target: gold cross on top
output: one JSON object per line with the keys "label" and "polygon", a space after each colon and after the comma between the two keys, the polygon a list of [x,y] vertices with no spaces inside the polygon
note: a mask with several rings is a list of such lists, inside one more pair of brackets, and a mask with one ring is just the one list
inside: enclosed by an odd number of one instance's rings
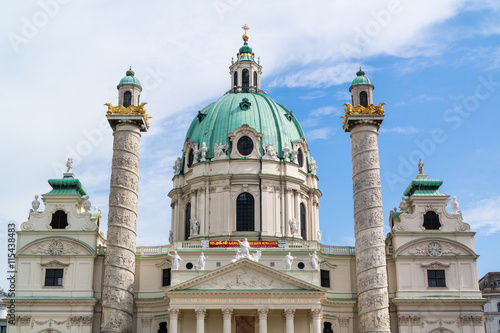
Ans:
{"label": "gold cross on top", "polygon": [[250,29],[247,25],[246,23],[244,26],[244,27],[241,28],[245,30],[245,34],[246,34],[248,29]]}

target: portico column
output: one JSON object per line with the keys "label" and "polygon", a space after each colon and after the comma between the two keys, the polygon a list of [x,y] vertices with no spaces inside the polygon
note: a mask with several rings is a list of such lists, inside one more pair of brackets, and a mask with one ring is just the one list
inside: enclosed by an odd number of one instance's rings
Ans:
{"label": "portico column", "polygon": [[204,333],[205,325],[205,323],[206,309],[196,309],[195,312],[196,312],[197,322],[196,329],[196,333]]}
{"label": "portico column", "polygon": [[178,309],[170,309],[169,312],[169,332],[172,333],[178,333],[178,319],[180,312],[180,310]]}
{"label": "portico column", "polygon": [[286,333],[294,333],[294,317],[295,309],[291,308],[284,310],[286,321]]}
{"label": "portico column", "polygon": [[313,309],[312,308],[311,313],[313,324],[313,333],[321,333],[321,320],[322,310],[320,309]]}
{"label": "portico column", "polygon": [[258,310],[259,318],[259,332],[262,333],[267,333],[267,318],[269,310],[270,309],[260,309]]}
{"label": "portico column", "polygon": [[231,323],[233,310],[228,308],[224,309],[222,309],[223,321],[223,333],[231,333]]}

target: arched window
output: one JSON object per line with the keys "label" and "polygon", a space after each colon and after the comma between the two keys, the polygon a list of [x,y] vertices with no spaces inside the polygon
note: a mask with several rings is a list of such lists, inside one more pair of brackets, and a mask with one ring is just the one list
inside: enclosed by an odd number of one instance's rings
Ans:
{"label": "arched window", "polygon": [[132,99],[131,93],[130,91],[126,91],[124,94],[124,99],[123,106],[126,107],[127,107],[131,105],[131,97]]}
{"label": "arched window", "polygon": [[190,234],[190,228],[191,210],[191,205],[189,202],[186,207],[185,214],[185,240],[187,240],[189,238]]}
{"label": "arched window", "polygon": [[193,149],[190,149],[188,156],[188,160],[187,165],[188,168],[191,168],[192,164],[193,166],[194,158],[194,154]]}
{"label": "arched window", "polygon": [[236,204],[236,231],[255,231],[254,215],[255,211],[254,210],[254,199],[252,195],[248,193],[243,193],[238,196]]}
{"label": "arched window", "polygon": [[248,69],[243,69],[242,74],[242,90],[244,90],[248,91],[249,89],[249,73]]}
{"label": "arched window", "polygon": [[362,91],[359,95],[360,100],[360,104],[365,107],[369,106],[368,105],[368,100],[367,93],[364,91]]}
{"label": "arched window", "polygon": [[64,211],[60,210],[58,210],[52,215],[52,219],[50,225],[53,229],[65,229],[68,225],[67,219],[67,215]]}
{"label": "arched window", "polygon": [[433,211],[428,211],[424,216],[424,221],[423,225],[426,230],[438,230],[441,226],[438,215]]}
{"label": "arched window", "polygon": [[299,148],[297,157],[298,163],[300,167],[303,167],[304,163],[304,156],[302,151],[303,150]]}
{"label": "arched window", "polygon": [[302,202],[300,205],[300,227],[301,235],[304,240],[306,239],[306,211],[305,206]]}
{"label": "arched window", "polygon": [[256,89],[258,85],[257,78],[257,73],[255,70],[253,73],[253,84]]}
{"label": "arched window", "polygon": [[233,84],[234,82],[233,86],[235,86],[233,87],[238,86],[238,73],[236,70],[234,73],[234,78],[233,82],[234,80]]}
{"label": "arched window", "polygon": [[167,330],[167,322],[163,322],[159,323],[159,328],[158,333],[165,333],[169,332]]}
{"label": "arched window", "polygon": [[497,312],[500,312],[500,302],[498,302],[497,305]]}

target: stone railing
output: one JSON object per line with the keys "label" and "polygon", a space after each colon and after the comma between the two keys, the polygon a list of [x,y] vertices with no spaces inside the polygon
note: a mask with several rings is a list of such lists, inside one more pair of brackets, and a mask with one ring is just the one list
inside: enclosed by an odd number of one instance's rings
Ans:
{"label": "stone railing", "polygon": [[136,250],[136,255],[155,255],[166,254],[172,249],[172,245],[166,245],[164,246],[153,246],[137,247]]}
{"label": "stone railing", "polygon": [[332,246],[320,244],[320,252],[325,254],[342,255],[355,255],[355,247],[343,246]]}

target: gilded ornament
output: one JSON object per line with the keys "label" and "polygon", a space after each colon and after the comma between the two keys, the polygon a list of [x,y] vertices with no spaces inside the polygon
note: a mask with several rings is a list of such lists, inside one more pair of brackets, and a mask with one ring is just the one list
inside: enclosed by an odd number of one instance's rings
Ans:
{"label": "gilded ornament", "polygon": [[359,105],[353,106],[349,103],[345,103],[342,105],[346,106],[345,111],[345,115],[341,117],[339,117],[343,119],[343,125],[344,125],[346,117],[349,115],[382,115],[386,112],[383,109],[383,105],[386,105],[386,103],[381,103],[378,105],[370,104],[366,107]]}
{"label": "gilded ornament", "polygon": [[144,115],[146,119],[145,118],[146,122],[149,128],[149,123],[148,119],[153,118],[147,114],[144,106],[148,103],[144,102],[139,105],[140,106],[132,105],[125,107],[122,105],[113,106],[111,103],[105,103],[104,105],[108,106],[108,109],[106,113],[109,115],[121,115],[125,114],[136,115]]}

